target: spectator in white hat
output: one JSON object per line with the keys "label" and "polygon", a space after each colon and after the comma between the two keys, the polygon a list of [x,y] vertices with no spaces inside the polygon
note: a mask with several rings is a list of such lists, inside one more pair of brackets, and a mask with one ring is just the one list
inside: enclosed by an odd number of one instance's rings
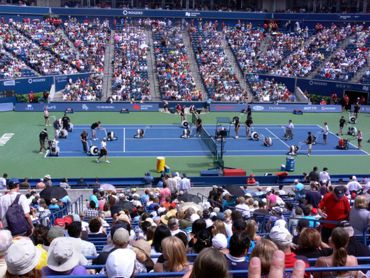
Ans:
{"label": "spectator in white hat", "polygon": [[27,277],[40,278],[42,273],[36,269],[37,264],[39,263],[41,252],[38,248],[36,248],[31,240],[27,238],[22,238],[15,241],[7,250],[6,254],[5,259],[7,266],[7,272],[6,277],[21,277],[27,275]]}
{"label": "spectator in white hat", "polygon": [[48,258],[47,260],[48,266],[43,268],[42,271],[43,276],[54,275],[84,275],[89,274],[83,265],[87,264],[86,260],[83,256],[81,252],[81,246],[75,238],[67,237],[58,237],[53,240],[50,245],[48,252]]}
{"label": "spectator in white hat", "polygon": [[224,254],[228,254],[229,253],[227,248],[228,244],[228,242],[226,236],[222,233],[217,233],[212,239],[212,247],[216,248],[218,250]]}
{"label": "spectator in white hat", "polygon": [[123,228],[120,228],[115,231],[113,238],[113,243],[119,248],[112,252],[108,257],[106,263],[106,273],[109,278],[114,277],[123,277],[127,278],[132,277],[135,267],[136,255],[134,251],[127,248],[129,241],[129,234],[127,230]]}
{"label": "spectator in white hat", "polygon": [[11,233],[7,230],[0,230],[0,277],[4,277],[7,270],[7,266],[5,260],[5,254],[8,249],[12,243],[12,237]]}

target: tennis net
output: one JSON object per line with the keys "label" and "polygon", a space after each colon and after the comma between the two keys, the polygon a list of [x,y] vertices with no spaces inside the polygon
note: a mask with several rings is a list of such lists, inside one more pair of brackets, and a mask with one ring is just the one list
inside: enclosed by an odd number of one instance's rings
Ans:
{"label": "tennis net", "polygon": [[200,134],[200,136],[202,140],[209,149],[215,158],[216,159],[218,159],[218,150],[217,143],[213,137],[205,130],[203,126],[202,126]]}

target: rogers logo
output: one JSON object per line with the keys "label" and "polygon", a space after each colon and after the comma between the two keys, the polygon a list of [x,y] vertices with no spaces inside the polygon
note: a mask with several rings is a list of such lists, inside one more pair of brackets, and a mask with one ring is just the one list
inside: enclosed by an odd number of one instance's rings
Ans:
{"label": "rogers logo", "polygon": [[256,105],[258,106],[253,106],[253,110],[258,111],[262,111],[265,109],[263,108],[265,107],[261,106]]}

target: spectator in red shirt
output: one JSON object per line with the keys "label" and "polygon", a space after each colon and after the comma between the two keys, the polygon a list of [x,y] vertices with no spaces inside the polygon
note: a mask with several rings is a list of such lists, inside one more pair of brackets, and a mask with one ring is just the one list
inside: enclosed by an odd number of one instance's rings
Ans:
{"label": "spectator in red shirt", "polygon": [[[349,201],[345,195],[346,189],[344,186],[336,186],[333,191],[326,194],[323,198],[319,204],[319,213],[325,220],[336,221],[348,220],[349,217],[350,207]],[[321,231],[322,240],[327,243],[332,231],[336,226],[336,224],[327,223],[323,223]]]}

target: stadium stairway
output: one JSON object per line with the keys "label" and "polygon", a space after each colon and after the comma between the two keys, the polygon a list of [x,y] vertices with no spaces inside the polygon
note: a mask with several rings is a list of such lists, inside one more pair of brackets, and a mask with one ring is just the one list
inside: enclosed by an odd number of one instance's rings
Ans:
{"label": "stadium stairway", "polygon": [[148,75],[150,83],[150,91],[152,98],[153,101],[156,101],[161,100],[159,85],[156,69],[155,59],[154,55],[153,38],[153,33],[151,29],[147,29],[149,30],[146,30],[147,40],[147,44],[149,47],[147,58],[148,71]]}
{"label": "stadium stairway", "polygon": [[240,68],[234,55],[229,44],[226,39],[225,36],[222,36],[222,40],[221,42],[224,52],[232,67],[237,79],[239,82],[242,89],[242,90],[246,90],[248,95],[248,102],[250,102],[253,100],[253,96],[249,86],[248,85],[245,78],[243,73]]}
{"label": "stadium stairway", "polygon": [[326,58],[322,61],[321,62],[319,66],[309,73],[308,78],[315,78],[315,76],[319,74],[319,73],[322,68],[321,66],[325,64],[326,62],[330,61],[335,54],[339,49],[345,49],[356,36],[356,34],[355,33],[342,40],[344,41],[339,42],[338,46],[333,50],[329,56],[325,57]]}
{"label": "stadium stairway", "polygon": [[196,84],[196,88],[202,92],[203,98],[205,100],[208,98],[204,85],[201,78],[197,62],[196,61],[195,57],[191,43],[190,37],[188,31],[184,29],[183,32],[183,41],[186,48],[189,60],[191,73],[193,77]]}
{"label": "stadium stairway", "polygon": [[112,95],[112,85],[113,67],[111,62],[113,61],[114,49],[114,32],[112,31],[110,35],[110,37],[108,45],[106,45],[104,58],[104,71],[103,86],[102,84],[103,90],[102,94],[103,92],[102,100],[105,101],[108,97]]}

